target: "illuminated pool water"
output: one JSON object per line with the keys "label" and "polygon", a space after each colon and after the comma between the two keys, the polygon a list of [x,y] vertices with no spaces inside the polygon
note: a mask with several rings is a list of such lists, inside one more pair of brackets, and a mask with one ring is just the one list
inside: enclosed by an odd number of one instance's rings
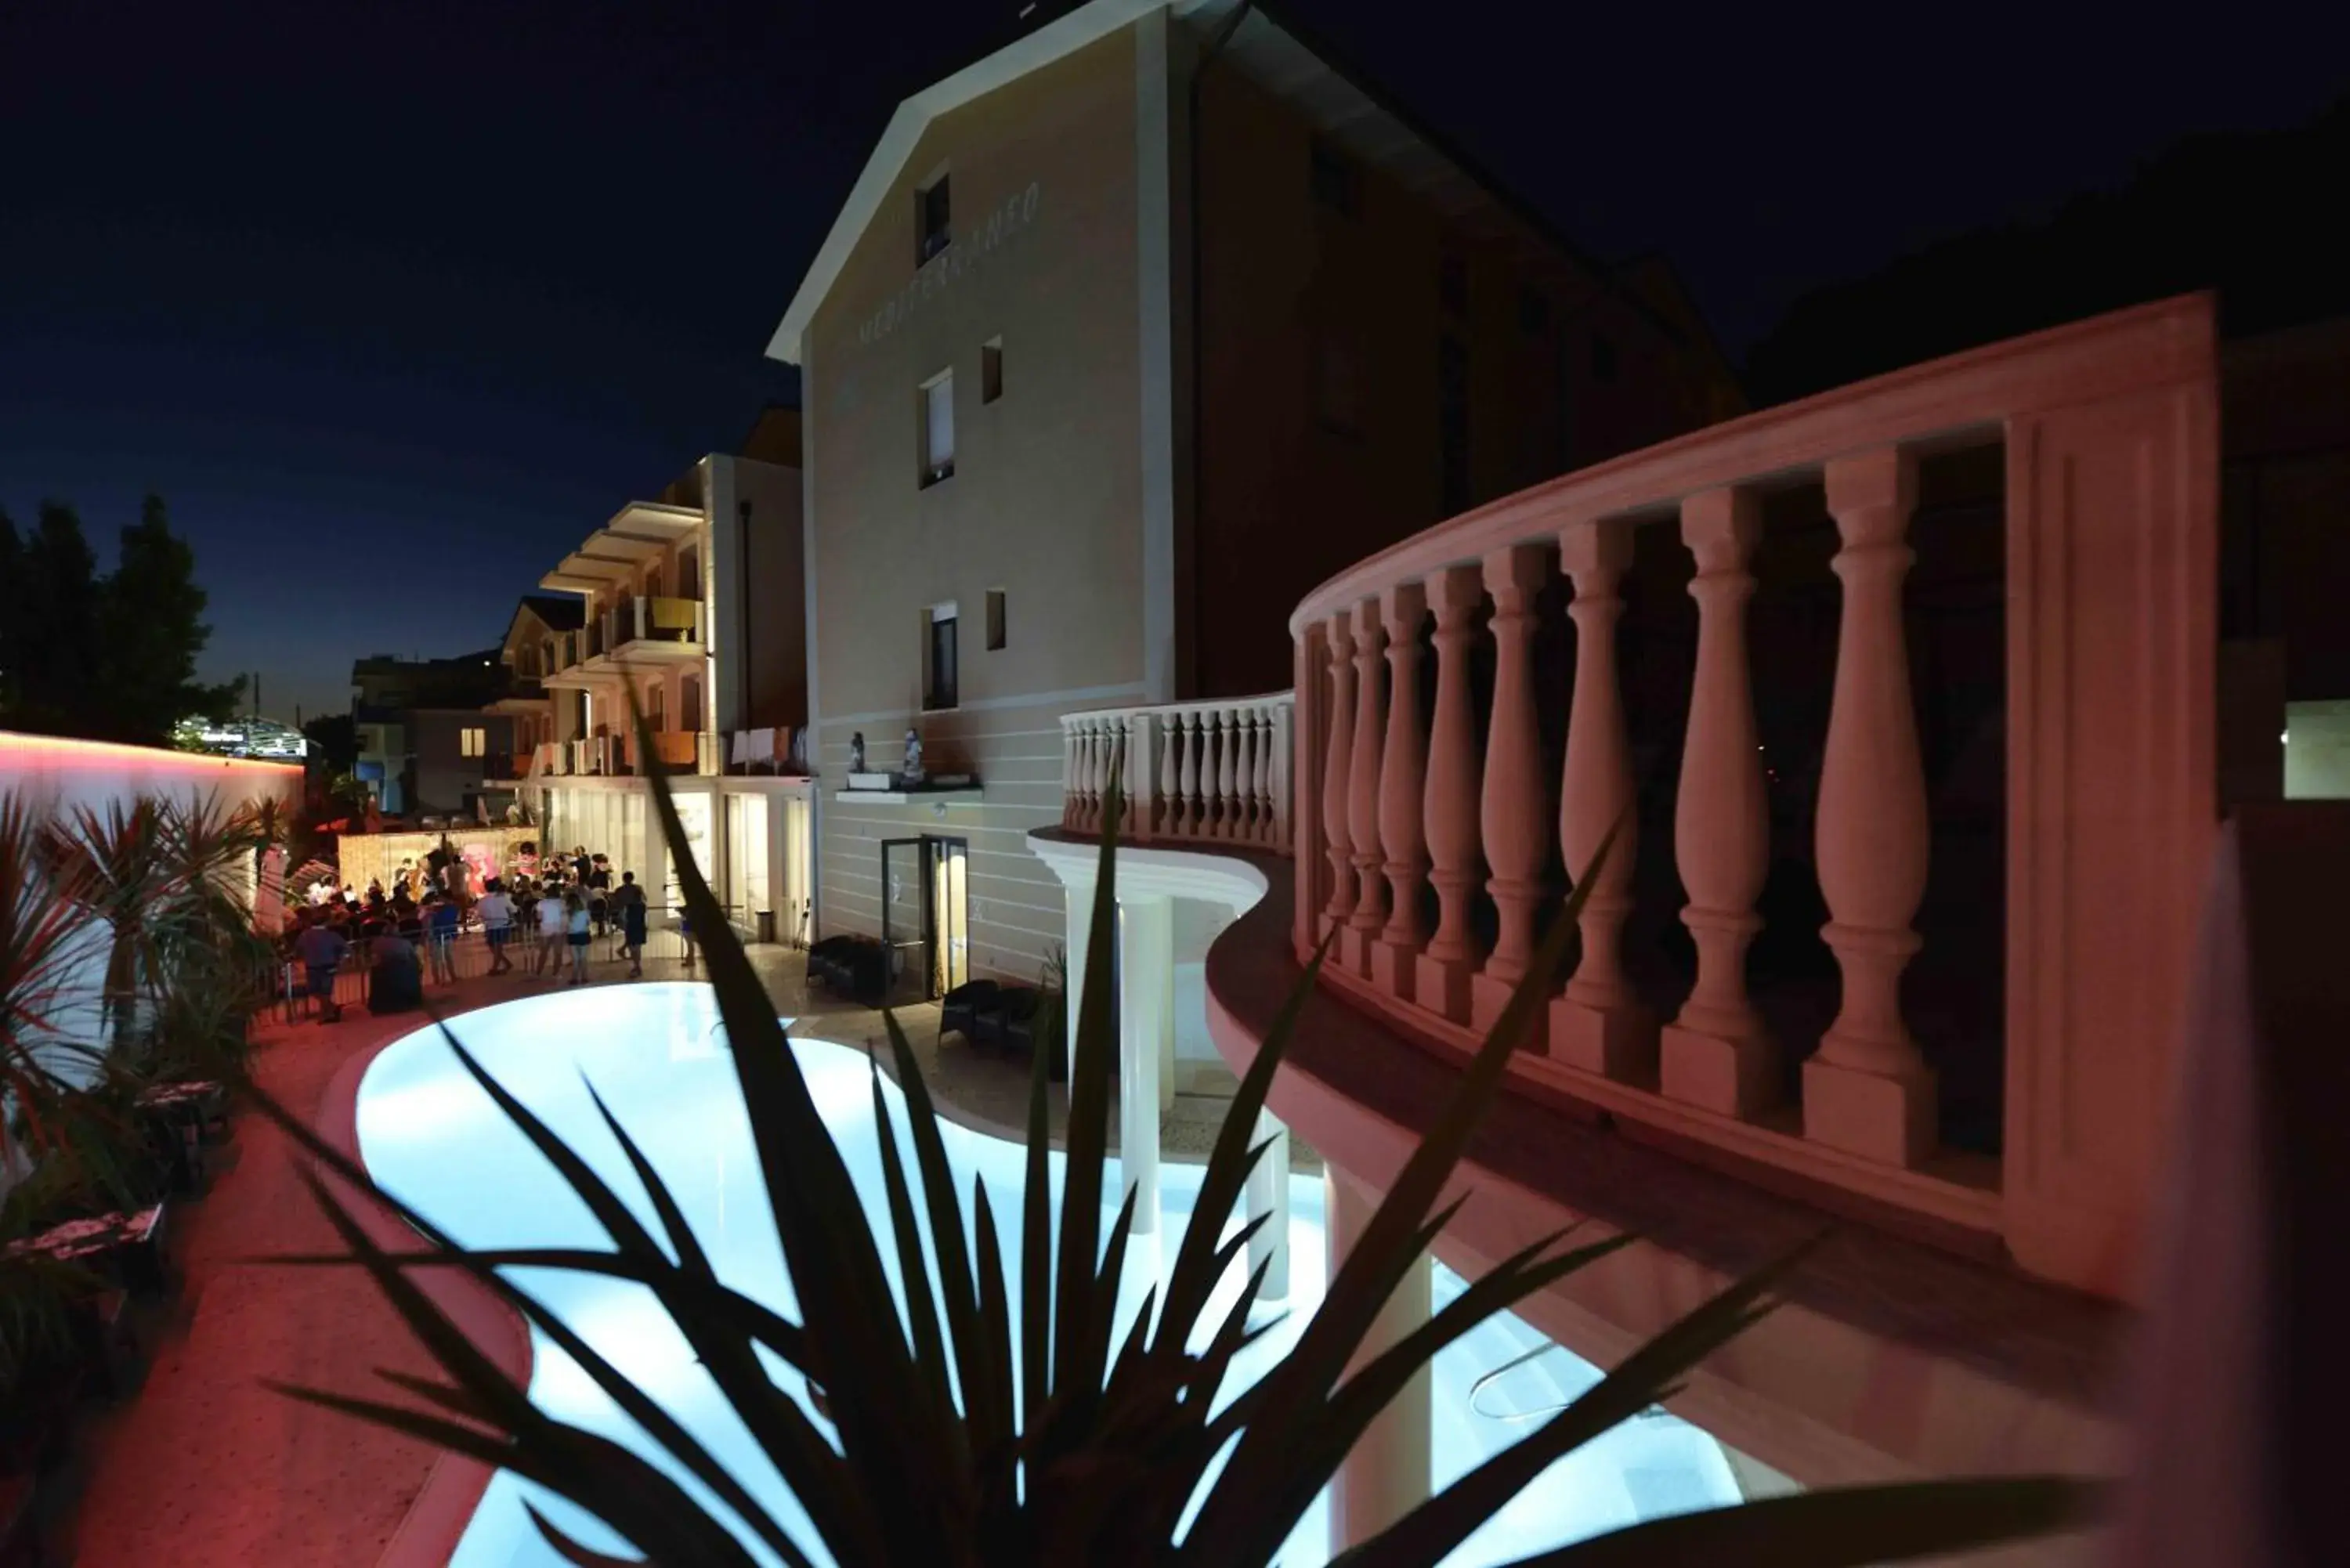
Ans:
{"label": "illuminated pool water", "polygon": [[[712,993],[701,984],[646,983],[560,992],[468,1013],[452,1027],[491,1072],[597,1168],[657,1231],[650,1209],[587,1095],[591,1081],[671,1187],[722,1275],[732,1285],[795,1314]],[[364,1161],[380,1182],[469,1246],[608,1245],[583,1206],[470,1079],[434,1030],[396,1041],[371,1064],[359,1093],[358,1131]],[[1734,1501],[1738,1491],[1720,1447],[1697,1428],[1665,1416],[1633,1421],[1554,1467],[1448,1560],[1458,1568],[1503,1562],[1657,1514]],[[649,1293],[624,1283],[546,1271],[517,1271],[516,1278],[690,1428],[806,1542],[813,1532]],[[1595,1369],[1557,1346],[1470,1397],[1478,1378],[1545,1342],[1516,1317],[1492,1322],[1439,1358],[1433,1381],[1435,1479],[1440,1486],[1523,1435],[1529,1424],[1507,1417],[1562,1404],[1598,1378]],[[885,1215],[878,1132],[863,1052],[816,1040],[795,1042],[802,1071],[873,1215]],[[503,1473],[490,1486],[452,1562],[459,1568],[558,1563],[525,1519],[526,1496],[591,1544],[616,1550],[622,1544],[575,1510]],[[1286,1354],[1323,1293],[1323,1199],[1318,1182],[1294,1180],[1290,1316],[1235,1366],[1236,1392]],[[538,1338],[531,1394],[540,1407],[650,1453],[652,1446],[565,1355]],[[1016,1144],[948,1126],[945,1145],[965,1189],[976,1172],[999,1215],[1017,1215],[1024,1155]],[[1131,1313],[1191,1216],[1199,1168],[1170,1162],[1162,1168],[1165,1224],[1156,1247],[1139,1238],[1123,1286]],[[1317,1503],[1294,1533],[1282,1559],[1291,1568],[1326,1561],[1326,1511]],[[1439,1306],[1462,1288],[1459,1277],[1439,1266],[1433,1293]],[[903,1136],[903,1100],[885,1083],[885,1096]],[[1050,1172],[1057,1207],[1063,1162],[1055,1154]],[[1240,1288],[1237,1267],[1219,1302]]]}

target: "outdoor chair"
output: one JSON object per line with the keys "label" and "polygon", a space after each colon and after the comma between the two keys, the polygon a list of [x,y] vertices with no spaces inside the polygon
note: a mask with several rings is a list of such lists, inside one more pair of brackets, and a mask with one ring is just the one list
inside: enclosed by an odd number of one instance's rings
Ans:
{"label": "outdoor chair", "polygon": [[941,1039],[949,1033],[961,1033],[968,1044],[977,1045],[983,1042],[987,1020],[998,1012],[1002,989],[995,981],[984,979],[971,981],[948,992],[942,999],[939,1028]]}

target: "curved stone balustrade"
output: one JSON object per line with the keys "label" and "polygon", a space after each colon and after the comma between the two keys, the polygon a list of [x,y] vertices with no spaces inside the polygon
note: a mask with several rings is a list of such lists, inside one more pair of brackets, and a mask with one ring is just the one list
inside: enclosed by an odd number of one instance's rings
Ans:
{"label": "curved stone balustrade", "polygon": [[[1796,1190],[1839,1191],[2009,1252],[2029,1271],[2103,1294],[2127,1294],[2159,1130],[2198,888],[2213,832],[2218,418],[2211,301],[2196,296],[2104,317],[1918,367],[1675,440],[1511,495],[1378,553],[1318,588],[1293,614],[1296,718],[1280,698],[1282,777],[1237,801],[1184,747],[1229,759],[1231,704],[1071,719],[1071,827],[1088,827],[1104,754],[1162,761],[1126,770],[1135,836],[1257,842],[1285,800],[1276,843],[1292,857],[1291,949],[1300,959],[1334,932],[1325,983],[1442,1057],[1468,1051],[1523,976],[1538,934],[1612,825],[1623,831],[1581,918],[1578,967],[1543,982],[1552,998],[1511,1070],[1520,1093],[1567,1097],[1691,1154]],[[2005,782],[2004,935],[2002,1064],[2001,1152],[1964,1156],[1938,1144],[1937,1086],[1902,996],[1934,867],[1904,599],[1920,460],[1986,446],[2004,449]],[[1833,526],[1834,678],[1809,825],[1791,846],[1816,880],[1840,999],[1809,1038],[1772,1038],[1749,996],[1749,959],[1773,852],[1755,711],[1780,674],[1749,639],[1766,497],[1817,486]],[[1669,855],[1696,959],[1679,995],[1644,994],[1625,962],[1629,890],[1643,871],[1618,623],[1638,533],[1661,524],[1687,556],[1696,631]],[[1572,694],[1549,680],[1548,649],[1573,647]]]}

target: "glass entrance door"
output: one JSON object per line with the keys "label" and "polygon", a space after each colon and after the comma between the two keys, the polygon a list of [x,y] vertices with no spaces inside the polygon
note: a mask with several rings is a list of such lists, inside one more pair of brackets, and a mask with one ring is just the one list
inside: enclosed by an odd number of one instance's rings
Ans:
{"label": "glass entrance door", "polygon": [[884,841],[881,846],[882,941],[889,953],[889,998],[893,1003],[926,1000],[931,994],[927,928],[927,841],[919,837]]}
{"label": "glass entrance door", "polygon": [[904,1000],[936,1000],[969,979],[969,940],[967,926],[967,842],[923,835],[918,838],[886,841],[883,845],[883,941],[891,952],[892,996]]}

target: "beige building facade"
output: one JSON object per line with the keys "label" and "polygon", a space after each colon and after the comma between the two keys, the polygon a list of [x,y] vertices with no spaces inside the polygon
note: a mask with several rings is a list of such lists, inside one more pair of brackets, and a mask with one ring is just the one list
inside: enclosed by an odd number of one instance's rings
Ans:
{"label": "beige building facade", "polygon": [[[812,910],[812,791],[792,744],[806,722],[806,653],[796,415],[780,409],[764,418],[745,448],[764,455],[711,454],[654,500],[629,503],[540,581],[556,603],[526,598],[502,650],[522,690],[537,693],[525,795],[550,846],[605,854],[645,885],[660,921],[683,908],[677,867],[665,849],[646,780],[666,776],[697,864],[741,933],[756,940],[806,940]],[[635,734],[632,704],[652,729],[650,747]]]}
{"label": "beige building facade", "polygon": [[[1093,0],[901,105],[791,305],[769,353],[802,368],[808,680],[818,801],[816,929],[884,936],[910,954],[901,996],[973,974],[1034,981],[1065,940],[1066,890],[1026,841],[1063,815],[1064,714],[1138,703],[1243,695],[1289,684],[1286,611],[1321,579],[1370,550],[1541,475],[1700,424],[1738,405],[1718,357],[1638,289],[1595,268],[1257,8],[1151,0]],[[972,786],[906,794],[844,788],[858,736],[870,771],[898,769],[912,730],[930,775],[972,775]]]}

